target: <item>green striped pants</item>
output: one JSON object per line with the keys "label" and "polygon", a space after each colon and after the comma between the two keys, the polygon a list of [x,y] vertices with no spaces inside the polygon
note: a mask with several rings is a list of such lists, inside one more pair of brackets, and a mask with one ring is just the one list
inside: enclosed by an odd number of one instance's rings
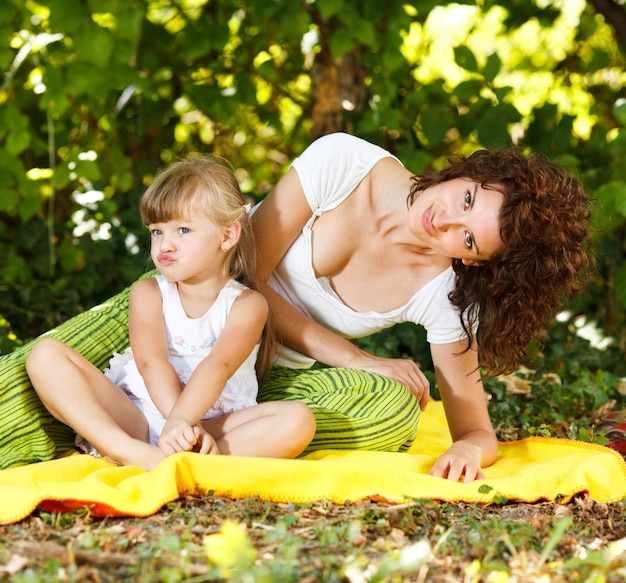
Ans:
{"label": "green striped pants", "polygon": [[[0,356],[0,469],[51,459],[74,445],[74,434],[69,428],[52,417],[43,405],[30,383],[25,367],[26,357],[35,340],[8,354]],[[73,318],[43,335],[60,339],[76,350],[101,369],[106,367],[111,356],[116,351],[123,351],[128,345],[128,301],[129,287],[106,302]]]}
{"label": "green striped pants", "polygon": [[[259,390],[259,402],[271,400],[301,400],[311,408],[317,420],[317,433],[306,452],[322,449],[362,449],[396,451],[406,451],[415,439],[420,410],[417,401],[404,386],[388,378],[352,369],[322,369],[304,370],[275,367]],[[71,448],[74,441],[73,431],[50,416],[31,386],[24,365],[32,342],[0,357],[0,469],[50,459]],[[65,342],[101,369],[106,367],[112,354],[123,351],[128,345],[128,288],[106,302],[73,318],[43,335],[57,338]]]}
{"label": "green striped pants", "polygon": [[388,451],[407,451],[415,440],[420,411],[418,401],[407,388],[390,378],[354,369],[340,368],[305,369],[291,369],[283,367],[274,367],[269,376],[259,388],[258,401],[283,400],[296,400],[306,403],[315,415],[317,427],[314,439],[303,454],[322,449],[354,449]]}

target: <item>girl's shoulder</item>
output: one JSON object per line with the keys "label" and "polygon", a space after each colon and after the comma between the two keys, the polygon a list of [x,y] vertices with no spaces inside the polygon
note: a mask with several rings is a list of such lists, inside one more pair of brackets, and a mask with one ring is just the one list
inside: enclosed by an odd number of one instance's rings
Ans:
{"label": "girl's shoulder", "polygon": [[159,286],[157,280],[158,275],[146,278],[142,278],[136,281],[131,285],[130,292],[131,296],[138,296],[151,294],[159,291]]}
{"label": "girl's shoulder", "polygon": [[223,288],[222,293],[229,294],[238,300],[246,300],[250,303],[253,302],[267,304],[265,297],[259,292],[245,285],[234,279],[230,279]]}
{"label": "girl's shoulder", "polygon": [[269,306],[265,297],[260,292],[244,287],[245,289],[233,300],[228,313],[229,321],[244,322],[248,325],[256,325],[255,322],[266,322],[269,315]]}
{"label": "girl's shoulder", "polygon": [[245,285],[233,278],[230,278],[226,283],[223,288],[225,290],[232,290],[240,293],[251,288]]}

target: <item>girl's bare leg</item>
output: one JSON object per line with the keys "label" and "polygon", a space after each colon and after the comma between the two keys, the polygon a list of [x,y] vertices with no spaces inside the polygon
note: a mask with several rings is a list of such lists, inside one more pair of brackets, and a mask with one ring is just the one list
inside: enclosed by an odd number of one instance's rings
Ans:
{"label": "girl's bare leg", "polygon": [[294,401],[277,401],[259,404],[236,412],[203,422],[203,426],[216,440],[220,453],[227,455],[282,458],[294,458],[306,448],[314,436],[316,426],[315,419],[311,411],[305,404]]}
{"label": "girl's bare leg", "polygon": [[33,348],[27,357],[26,368],[32,383],[43,403],[53,416],[70,427],[94,446],[100,454],[122,465],[132,465],[152,470],[164,457],[160,449],[149,444],[148,425],[144,415],[128,396],[91,363],[65,344],[55,339],[41,339]]}

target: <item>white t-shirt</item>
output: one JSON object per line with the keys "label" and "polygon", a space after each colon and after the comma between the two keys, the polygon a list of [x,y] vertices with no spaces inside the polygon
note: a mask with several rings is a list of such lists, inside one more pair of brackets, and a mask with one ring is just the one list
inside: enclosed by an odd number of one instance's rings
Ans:
{"label": "white t-shirt", "polygon": [[[292,305],[318,323],[346,338],[363,337],[402,322],[411,322],[426,327],[428,343],[441,344],[455,342],[466,337],[461,326],[458,312],[450,303],[448,296],[454,285],[454,274],[451,267],[427,283],[403,306],[388,312],[358,312],[345,305],[334,291],[326,277],[316,277],[313,267],[311,237],[312,225],[317,217],[335,208],[347,198],[378,161],[386,157],[396,158],[385,150],[362,139],[343,133],[335,133],[320,138],[311,144],[292,164],[298,175],[312,214],[299,235],[289,248],[269,280],[268,284]],[[314,360],[279,344],[277,364],[294,368],[307,368],[313,365]]]}

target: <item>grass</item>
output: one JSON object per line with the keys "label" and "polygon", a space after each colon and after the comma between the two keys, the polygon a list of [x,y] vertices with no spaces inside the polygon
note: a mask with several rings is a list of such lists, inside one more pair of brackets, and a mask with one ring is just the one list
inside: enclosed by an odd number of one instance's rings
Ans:
{"label": "grass", "polygon": [[37,513],[17,524],[0,527],[0,553],[3,577],[15,582],[52,581],[82,581],[193,582],[223,580],[249,582],[349,582],[382,581],[475,582],[482,581],[619,582],[626,576],[626,523],[624,503],[602,504],[585,497],[577,497],[565,504],[555,503],[480,505],[419,500],[396,506],[367,501],[346,505],[323,503],[296,505],[271,503],[254,498],[239,500],[209,497],[188,497],[164,507],[159,513],[147,518],[92,518],[87,509],[67,514]]}

